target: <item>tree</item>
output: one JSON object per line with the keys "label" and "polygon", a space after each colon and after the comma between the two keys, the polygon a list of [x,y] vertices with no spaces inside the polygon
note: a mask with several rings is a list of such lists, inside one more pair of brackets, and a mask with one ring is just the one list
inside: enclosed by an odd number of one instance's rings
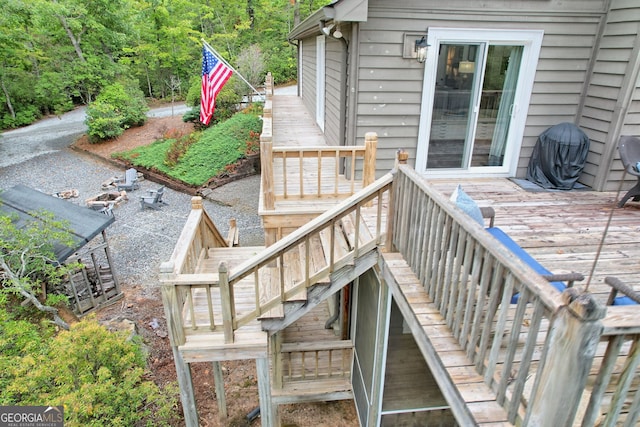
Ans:
{"label": "tree", "polygon": [[54,323],[64,329],[68,329],[69,325],[59,316],[57,308],[52,305],[61,300],[52,295],[43,302],[41,297],[47,284],[56,284],[61,282],[64,277],[75,265],[59,265],[54,252],[54,244],[61,244],[70,247],[73,243],[71,231],[66,223],[56,220],[50,212],[42,211],[29,213],[34,219],[19,227],[15,217],[0,213],[0,278],[2,285],[0,293],[7,297],[12,295],[20,297],[41,311],[53,317]]}
{"label": "tree", "polygon": [[92,142],[119,136],[128,128],[141,125],[147,120],[146,112],[148,108],[145,102],[143,93],[134,83],[125,81],[121,83],[117,82],[106,87],[87,110],[87,117],[88,133]]}

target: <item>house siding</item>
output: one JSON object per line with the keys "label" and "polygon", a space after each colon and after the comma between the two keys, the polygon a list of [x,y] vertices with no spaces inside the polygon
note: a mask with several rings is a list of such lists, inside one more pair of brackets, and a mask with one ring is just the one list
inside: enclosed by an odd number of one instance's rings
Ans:
{"label": "house siding", "polygon": [[355,123],[357,143],[362,143],[365,132],[376,131],[379,137],[377,171],[379,176],[392,168],[396,151],[401,148],[410,152],[410,159],[415,159],[423,88],[424,66],[412,59],[402,58],[404,33],[424,33],[431,27],[544,30],[544,36],[516,174],[521,177],[525,176],[529,158],[539,135],[549,127],[561,122],[577,122],[580,103],[604,11],[604,1],[550,1],[541,12],[540,3],[535,1],[510,2],[485,1],[482,9],[472,10],[465,1],[431,2],[408,0],[401,2],[370,0],[369,5],[369,20],[360,25],[358,50],[360,59],[358,72],[359,86],[357,95]]}
{"label": "house siding", "polygon": [[310,113],[315,117],[316,109],[316,41],[314,36],[300,41],[302,45],[302,79],[301,96],[304,104]]}
{"label": "house siding", "polygon": [[344,104],[344,99],[346,72],[346,49],[341,41],[331,37],[326,37],[326,83],[325,106],[325,138],[328,145],[343,145],[344,135],[344,122],[343,117],[345,109]]}
{"label": "house siding", "polygon": [[[591,139],[590,150],[581,181],[597,190],[617,190],[623,174],[623,167],[616,147],[620,135],[640,135],[640,122],[638,78],[640,31],[640,3],[634,0],[620,0],[612,2],[596,55],[592,73],[589,82],[579,123]],[[637,181],[634,177],[627,177],[626,186],[630,186]]]}

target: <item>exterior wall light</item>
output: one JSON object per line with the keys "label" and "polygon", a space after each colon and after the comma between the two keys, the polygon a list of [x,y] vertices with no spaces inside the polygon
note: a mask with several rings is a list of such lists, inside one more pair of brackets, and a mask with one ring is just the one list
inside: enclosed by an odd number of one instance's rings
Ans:
{"label": "exterior wall light", "polygon": [[418,63],[424,63],[426,59],[428,43],[427,44],[426,36],[422,36],[422,38],[418,40],[415,41],[415,45],[414,50],[416,55],[415,57]]}

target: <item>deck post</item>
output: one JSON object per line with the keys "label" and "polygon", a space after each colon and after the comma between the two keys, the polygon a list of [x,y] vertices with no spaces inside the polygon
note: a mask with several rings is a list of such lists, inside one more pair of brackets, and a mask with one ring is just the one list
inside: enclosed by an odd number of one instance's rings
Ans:
{"label": "deck post", "polygon": [[180,397],[183,409],[185,424],[188,427],[197,427],[199,426],[197,409],[195,401],[195,395],[189,363],[185,362],[178,348],[172,345],[172,349],[179,387],[180,393]]}
{"label": "deck post", "polygon": [[273,153],[272,155],[273,144],[270,137],[268,140],[261,135],[260,149],[261,155],[261,171],[262,181],[263,203],[263,208],[266,210],[273,210],[275,207],[274,180],[273,171]]}
{"label": "deck post", "polygon": [[282,344],[282,332],[276,332],[270,337],[273,377],[272,379],[273,383],[273,387],[280,390],[283,386],[283,370],[282,362],[283,364],[281,348]]}
{"label": "deck post", "polygon": [[[166,321],[175,365],[180,392],[180,397],[183,408],[186,427],[196,427],[199,425],[193,385],[189,364],[185,362],[178,347],[186,342],[182,323],[181,310],[182,305],[178,293],[178,289],[174,284],[162,285],[161,292]],[[165,282],[170,282],[171,278],[175,276],[174,269],[174,263],[170,261],[161,264],[160,271],[161,280]]]}
{"label": "deck post", "polygon": [[256,359],[256,368],[258,380],[258,385],[260,408],[261,423],[262,427],[270,427],[280,425],[276,423],[277,417],[277,405],[272,402],[271,391],[271,386],[269,364],[268,357]]}
{"label": "deck post", "polygon": [[268,72],[265,79],[265,96],[267,100],[272,98],[274,94],[273,78],[271,72]]}
{"label": "deck post", "polygon": [[394,233],[394,224],[396,212],[396,208],[395,204],[396,194],[398,191],[398,170],[397,165],[391,172],[393,179],[388,195],[387,223],[386,226],[386,238],[383,250],[386,252],[397,252],[397,247],[396,249],[393,243]]}
{"label": "deck post", "polygon": [[562,297],[567,305],[563,306],[554,317],[552,327],[545,344],[545,351],[535,381],[530,404],[523,425],[537,425],[572,426],[576,414],[603,329],[600,319],[604,318],[607,308],[597,302],[591,294],[580,294],[576,288],[569,288],[563,292]]}
{"label": "deck post", "polygon": [[219,266],[219,281],[221,301],[223,322],[224,335],[225,343],[229,344],[234,342],[234,329],[233,325],[234,305],[234,299],[233,290],[228,281],[228,270],[226,262],[222,261]]}
{"label": "deck post", "polygon": [[222,371],[221,366],[219,361],[212,361],[212,369],[214,377],[214,382],[219,414],[219,418],[222,423],[225,423],[228,416],[225,391],[224,386],[224,380]]}
{"label": "deck post", "polygon": [[376,132],[367,132],[365,135],[365,149],[363,171],[363,180],[362,187],[364,188],[371,184],[375,181],[376,163],[376,154],[377,148],[378,136]]}

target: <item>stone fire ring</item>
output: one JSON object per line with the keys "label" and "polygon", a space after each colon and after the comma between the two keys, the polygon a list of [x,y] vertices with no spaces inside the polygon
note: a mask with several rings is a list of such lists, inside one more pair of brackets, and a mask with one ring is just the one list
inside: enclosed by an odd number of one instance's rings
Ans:
{"label": "stone fire ring", "polygon": [[94,197],[85,200],[87,207],[94,208],[102,208],[111,205],[111,207],[115,207],[128,200],[127,194],[125,190],[121,191],[108,191],[100,193]]}

